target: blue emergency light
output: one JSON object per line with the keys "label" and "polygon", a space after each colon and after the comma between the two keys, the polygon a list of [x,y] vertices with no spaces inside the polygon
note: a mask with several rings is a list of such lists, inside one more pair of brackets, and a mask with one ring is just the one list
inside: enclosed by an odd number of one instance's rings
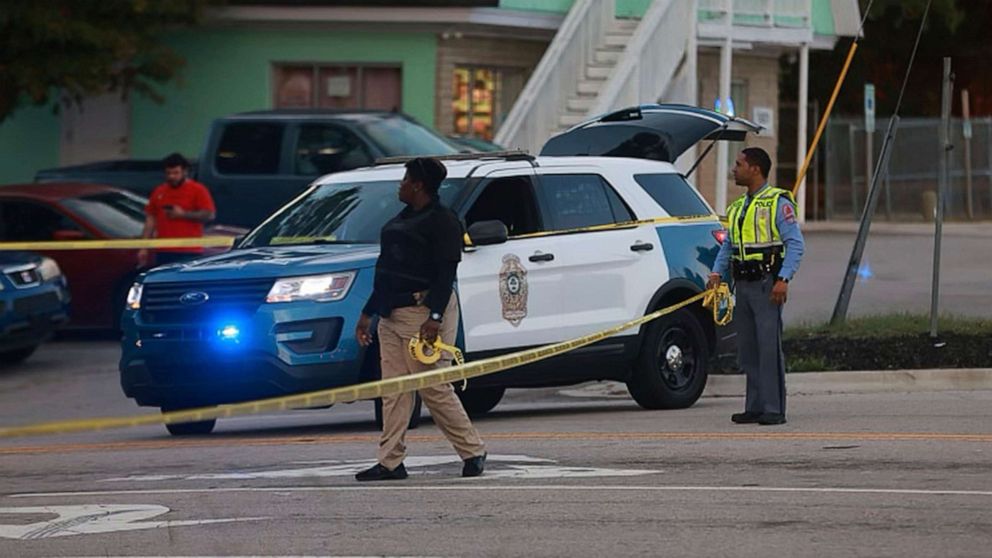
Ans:
{"label": "blue emergency light", "polygon": [[221,340],[231,342],[238,342],[241,334],[240,329],[236,325],[228,324],[221,327],[218,331],[218,336]]}

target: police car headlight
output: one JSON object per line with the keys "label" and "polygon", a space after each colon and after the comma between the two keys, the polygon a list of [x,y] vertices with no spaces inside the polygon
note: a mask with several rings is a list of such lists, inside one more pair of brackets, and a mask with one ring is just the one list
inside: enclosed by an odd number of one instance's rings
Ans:
{"label": "police car headlight", "polygon": [[356,271],[348,271],[331,274],[306,276],[285,278],[277,280],[267,295],[266,302],[271,303],[288,302],[306,300],[323,302],[336,301],[345,298],[356,276]]}
{"label": "police car headlight", "polygon": [[134,283],[131,287],[127,295],[126,302],[126,308],[133,310],[140,310],[140,304],[143,291],[143,284],[139,283]]}
{"label": "police car headlight", "polygon": [[62,272],[57,263],[53,259],[44,257],[37,268],[37,272],[43,281],[48,281],[62,276]]}

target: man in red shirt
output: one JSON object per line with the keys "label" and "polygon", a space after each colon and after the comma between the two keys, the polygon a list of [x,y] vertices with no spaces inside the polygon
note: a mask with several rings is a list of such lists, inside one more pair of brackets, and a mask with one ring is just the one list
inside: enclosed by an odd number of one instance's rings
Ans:
{"label": "man in red shirt", "polygon": [[[207,188],[202,184],[188,178],[189,162],[181,155],[175,152],[163,160],[165,182],[154,189],[145,210],[147,216],[142,238],[197,238],[203,236],[204,224],[214,220],[216,211],[213,200]],[[194,258],[203,252],[202,247],[157,248],[152,261],[150,250],[140,250],[138,255],[139,267],[146,267],[153,264],[160,265]]]}

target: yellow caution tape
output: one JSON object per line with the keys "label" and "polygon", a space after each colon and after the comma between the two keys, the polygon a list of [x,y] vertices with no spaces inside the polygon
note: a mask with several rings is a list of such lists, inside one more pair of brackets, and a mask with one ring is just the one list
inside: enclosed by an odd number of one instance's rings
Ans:
{"label": "yellow caution tape", "polygon": [[[0,438],[24,436],[60,434],[150,425],[184,423],[294,409],[318,407],[395,395],[490,374],[547,359],[597,342],[631,328],[640,326],[702,300],[708,300],[715,319],[730,319],[729,288],[723,283],[718,288],[704,291],[685,300],[616,326],[574,339],[527,350],[450,367],[360,384],[300,394],[218,406],[136,416],[60,421],[0,429]],[[727,313],[721,318],[718,310],[726,304]]]}
{"label": "yellow caution tape", "polygon": [[161,248],[210,247],[223,247],[228,248],[234,245],[235,238],[228,236],[208,236],[210,237],[188,238],[129,239],[97,240],[9,242],[0,242],[0,251],[13,250],[45,251],[54,250],[83,250],[106,249],[138,249]]}
{"label": "yellow caution tape", "polygon": [[[674,224],[685,224],[709,222],[720,224],[726,228],[726,220],[713,215],[701,215],[697,216],[673,217],[665,217],[628,221],[598,225],[531,233],[511,236],[510,239],[525,239],[568,234],[572,234],[634,228],[645,225]],[[467,232],[464,236],[464,242],[466,246],[472,246],[472,241]]]}

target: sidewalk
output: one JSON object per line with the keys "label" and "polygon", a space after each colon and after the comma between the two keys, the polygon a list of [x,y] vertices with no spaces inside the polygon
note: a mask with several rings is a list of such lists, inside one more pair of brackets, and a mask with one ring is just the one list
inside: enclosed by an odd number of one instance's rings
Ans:
{"label": "sidewalk", "polygon": [[[932,237],[935,233],[935,224],[931,222],[888,222],[879,216],[873,220],[870,230],[870,235],[925,236]],[[992,221],[973,223],[945,222],[942,229],[943,236],[964,236],[976,238],[992,238]],[[859,222],[853,221],[809,221],[801,225],[803,233],[842,233],[855,234],[858,230]]]}
{"label": "sidewalk", "polygon": [[[985,390],[992,390],[992,368],[973,369],[938,369],[791,373],[787,375],[786,383],[788,395],[812,395],[921,392]],[[559,393],[566,396],[581,398],[630,398],[625,383],[606,381],[563,389]],[[702,397],[741,397],[745,391],[745,377],[741,374],[729,375],[710,375]]]}

